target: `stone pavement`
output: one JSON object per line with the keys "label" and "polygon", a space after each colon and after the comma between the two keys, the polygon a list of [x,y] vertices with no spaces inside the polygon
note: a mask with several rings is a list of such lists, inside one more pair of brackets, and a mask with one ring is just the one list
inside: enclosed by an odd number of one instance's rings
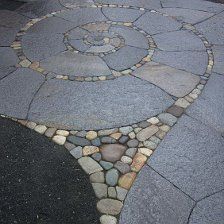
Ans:
{"label": "stone pavement", "polygon": [[223,193],[224,185],[223,167],[224,129],[223,108],[224,42],[224,5],[202,0],[93,0],[42,0],[24,4],[11,11],[3,7],[0,14],[0,113],[49,138],[56,143],[65,147],[90,177],[90,181],[98,199],[97,208],[102,215],[99,221],[103,224],[127,223],[223,223],[224,205]]}

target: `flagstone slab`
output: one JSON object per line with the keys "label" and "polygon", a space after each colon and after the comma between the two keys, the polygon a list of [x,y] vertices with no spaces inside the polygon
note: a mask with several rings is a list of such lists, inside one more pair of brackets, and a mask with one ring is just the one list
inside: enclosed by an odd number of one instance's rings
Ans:
{"label": "flagstone slab", "polygon": [[191,9],[195,9],[208,12],[219,12],[223,10],[224,8],[224,6],[221,4],[213,3],[208,1],[200,0],[187,0],[189,1],[181,0],[162,0],[161,2],[163,7],[166,8],[180,8]]}
{"label": "flagstone slab", "polygon": [[224,121],[223,117],[224,111],[224,104],[222,103],[224,98],[224,93],[223,89],[224,83],[224,76],[222,75],[212,74],[202,93],[202,94],[191,106],[187,111],[187,114],[192,117],[198,120],[222,133],[224,133]]}
{"label": "flagstone slab", "polygon": [[55,34],[43,35],[40,33],[38,34],[28,34],[23,36],[22,44],[24,55],[25,53],[26,57],[33,61],[39,61],[49,57],[57,54],[58,53],[66,50],[66,48],[63,42],[64,35],[60,34]]}
{"label": "flagstone slab", "polygon": [[159,34],[153,36],[154,41],[155,41],[157,46],[160,50],[169,51],[205,51],[206,49],[203,43],[199,37],[195,35],[188,31],[180,30],[181,31],[176,31]]}
{"label": "flagstone slab", "polygon": [[156,50],[153,56],[153,61],[160,63],[165,64],[174,68],[184,70],[191,73],[199,75],[203,75],[205,73],[207,66],[208,61],[208,57],[206,52],[188,51],[174,52],[162,51]]}
{"label": "flagstone slab", "polygon": [[173,7],[175,8],[166,8],[158,9],[159,12],[165,13],[171,16],[175,16],[178,19],[180,19],[188,23],[194,24],[202,21],[214,15],[214,13],[201,11],[199,10],[188,9],[182,8],[177,8]]}
{"label": "flagstone slab", "polygon": [[190,212],[194,205],[194,201],[170,183],[164,178],[158,174],[149,167],[145,165],[140,172],[127,196],[120,218],[119,224],[140,224],[144,223],[151,224],[157,223],[164,224],[183,224],[187,222]]}
{"label": "flagstone slab", "polygon": [[112,8],[106,7],[108,8],[102,8],[102,11],[105,16],[110,20],[112,21],[123,22],[132,22],[134,21],[141,16],[144,12],[144,11],[137,10],[133,9],[117,8]]}
{"label": "flagstone slab", "polygon": [[14,66],[17,64],[18,60],[18,58],[15,53],[11,48],[7,47],[0,47],[0,79],[1,79],[6,76],[17,68]]}
{"label": "flagstone slab", "polygon": [[135,47],[125,46],[124,46],[114,53],[104,56],[103,59],[107,64],[110,68],[119,71],[124,70],[130,68],[143,59],[148,53],[148,51],[144,49],[140,49]]}
{"label": "flagstone slab", "polygon": [[168,66],[153,62],[150,62],[133,72],[133,76],[134,75],[139,78],[149,81],[149,82],[154,84],[164,90],[168,93],[174,96],[179,97],[183,97],[191,92],[199,82],[200,78],[199,77],[188,72],[187,72],[173,68]]}
{"label": "flagstone slab", "polygon": [[29,108],[31,102],[36,92],[44,81],[44,76],[30,69],[26,68],[19,68],[14,72],[10,74],[6,77],[0,81],[0,113],[3,114],[14,117],[22,119],[25,119],[27,115]]}
{"label": "flagstone slab", "polygon": [[[205,36],[211,44],[224,45],[224,22],[223,24],[224,18],[224,12],[222,12],[207,20],[201,23],[195,25],[196,29],[205,35]],[[224,10],[224,5],[223,8]]]}
{"label": "flagstone slab", "polygon": [[182,25],[173,19],[157,14],[149,12],[147,12],[137,20],[134,23],[136,26],[144,30],[150,34],[156,34],[171,31],[178,30],[180,29]]}
{"label": "flagstone slab", "polygon": [[74,27],[92,22],[106,21],[107,19],[103,14],[99,8],[79,8],[73,10],[67,11],[57,14],[56,15],[56,16],[64,19],[67,21],[73,22],[74,26]]}
{"label": "flagstone slab", "polygon": [[47,71],[51,71],[58,74],[65,74],[71,76],[85,76],[83,77],[93,76],[110,75],[111,73],[107,65],[100,57],[96,56],[88,56],[67,51],[62,53],[44,60],[41,62],[41,66],[47,70]]}
{"label": "flagstone slab", "polygon": [[224,154],[224,138],[212,128],[203,124],[199,121],[185,115],[184,114],[162,142],[154,153],[147,162],[153,169],[185,193],[195,200],[199,200],[205,197],[221,190],[224,188],[224,184],[223,180],[224,176],[224,166],[223,162]]}
{"label": "flagstone slab", "polygon": [[16,35],[18,31],[18,29],[14,29],[5,27],[0,27],[0,46],[10,46],[15,39]]}
{"label": "flagstone slab", "polygon": [[102,82],[76,82],[53,79],[46,82],[41,88],[32,103],[28,119],[47,124],[50,126],[65,127],[77,130],[81,129],[90,130],[110,128],[127,125],[140,121],[157,114],[163,111],[173,103],[172,98],[161,90],[148,82],[130,76],[126,76],[115,79]]}
{"label": "flagstone slab", "polygon": [[213,71],[220,74],[224,74],[224,46],[222,46],[214,45],[212,48],[214,56],[214,62]]}
{"label": "flagstone slab", "polygon": [[125,39],[125,43],[126,45],[140,48],[147,49],[149,48],[148,39],[141,33],[131,28],[129,28],[121,26],[113,26],[110,28],[110,32],[111,31],[118,34],[124,38]]}
{"label": "flagstone slab", "polygon": [[202,200],[198,202],[193,211],[191,215],[189,220],[189,224],[215,224],[222,223],[224,219],[224,214],[223,210],[224,206],[224,190],[221,191]]}

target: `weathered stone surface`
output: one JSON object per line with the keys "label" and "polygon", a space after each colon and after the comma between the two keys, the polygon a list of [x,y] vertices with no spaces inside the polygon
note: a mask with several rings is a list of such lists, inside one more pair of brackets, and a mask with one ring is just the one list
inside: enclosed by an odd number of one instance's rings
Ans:
{"label": "weathered stone surface", "polygon": [[97,204],[97,209],[102,213],[112,215],[118,215],[120,212],[123,205],[123,203],[117,200],[111,199],[104,199],[100,200]]}
{"label": "weathered stone surface", "polygon": [[123,127],[119,128],[119,131],[124,135],[126,135],[130,133],[133,129],[131,126],[125,126],[127,127]]}
{"label": "weathered stone surface", "polygon": [[101,138],[101,142],[104,144],[111,144],[116,143],[116,139],[113,138],[108,136],[105,136]]}
{"label": "weathered stone surface", "polygon": [[142,15],[143,13],[142,11],[133,9],[117,8],[109,8],[107,7],[102,9],[103,14],[112,21],[132,22],[134,21]]}
{"label": "weathered stone surface", "polygon": [[103,224],[117,224],[117,220],[116,217],[111,216],[107,215],[102,215],[100,218],[100,222]]}
{"label": "weathered stone surface", "polygon": [[10,73],[16,70],[15,65],[17,64],[18,60],[18,59],[15,53],[11,48],[7,47],[0,47],[0,79],[1,79],[6,76]]}
{"label": "weathered stone surface", "polygon": [[[56,79],[48,80],[40,89],[32,103],[29,115],[29,120],[35,120],[50,126],[56,126],[65,129],[72,129],[79,130],[81,129],[92,130],[104,128],[109,128],[127,125],[155,115],[163,111],[170,106],[173,102],[172,98],[155,86],[145,81],[140,80],[134,77],[125,76],[118,79],[102,82],[72,82]],[[111,113],[111,111],[116,111],[116,113]]]}
{"label": "weathered stone surface", "polygon": [[118,199],[122,201],[124,200],[126,196],[128,191],[125,189],[118,186],[116,186],[117,196]]}
{"label": "weathered stone surface", "polygon": [[220,74],[224,74],[224,47],[222,46],[213,46],[213,47],[214,61],[213,71]]}
{"label": "weathered stone surface", "polygon": [[133,140],[130,140],[127,142],[127,146],[130,148],[134,148],[138,146],[139,143],[137,139],[131,139]]}
{"label": "weathered stone surface", "polygon": [[44,81],[44,76],[43,76],[36,72],[30,69],[25,68],[21,68],[12,73],[0,81],[0,113],[15,117],[22,119],[26,119],[30,104],[36,92],[43,83]]}
{"label": "weathered stone surface", "polygon": [[115,70],[120,71],[127,69],[131,67],[137,63],[141,61],[141,59],[145,57],[147,54],[147,50],[134,47],[126,46],[124,46],[114,53],[104,56],[103,59],[107,64],[110,68]]}
{"label": "weathered stone surface", "polygon": [[131,170],[135,172],[139,172],[145,163],[147,159],[148,158],[144,155],[138,152],[135,156],[134,155],[133,161],[131,165]]}
{"label": "weathered stone surface", "polygon": [[118,185],[123,188],[129,190],[133,183],[136,177],[136,173],[134,172],[129,172],[131,173],[127,173],[121,176],[118,181]]}
{"label": "weathered stone surface", "polygon": [[15,39],[16,35],[18,31],[17,29],[14,29],[6,27],[1,27],[0,25],[0,46],[10,46]]}
{"label": "weathered stone surface", "polygon": [[47,70],[59,74],[65,74],[73,76],[82,76],[86,77],[91,76],[99,76],[103,74],[106,75],[110,75],[111,73],[105,62],[100,58],[97,56],[89,56],[75,53],[67,51],[59,54],[55,56],[49,58],[41,62],[41,66]]}
{"label": "weathered stone surface", "polygon": [[90,181],[96,183],[104,183],[104,173],[102,172],[97,172],[90,175]]}
{"label": "weathered stone surface", "polygon": [[208,82],[203,91],[201,96],[197,99],[187,111],[187,114],[192,117],[198,120],[222,133],[224,133],[224,121],[223,117],[224,111],[224,106],[223,102],[224,94],[223,88],[224,84],[224,76],[220,75],[212,74]]}
{"label": "weathered stone surface", "polygon": [[112,128],[114,129],[110,129],[102,130],[98,131],[98,135],[101,136],[109,135],[117,132],[118,130],[118,128]]}
{"label": "weathered stone surface", "polygon": [[[223,45],[224,43],[223,34],[224,36],[224,25],[222,21],[224,20],[224,12],[222,12],[207,20],[203,22],[196,25],[196,29],[203,33],[210,43],[219,45]],[[215,36],[214,34],[215,32]]]}
{"label": "weathered stone surface", "polygon": [[65,141],[66,141],[66,137],[58,135],[55,135],[52,139],[56,144],[60,145],[64,145]]}
{"label": "weathered stone surface", "polygon": [[173,7],[175,8],[164,8],[157,10],[163,13],[165,13],[171,16],[175,16],[175,17],[184,21],[192,24],[197,23],[203,21],[208,18],[214,15],[213,13],[206,12],[202,11],[189,9],[181,8],[177,8]]}
{"label": "weathered stone surface", "polygon": [[222,191],[208,197],[198,202],[193,210],[189,220],[189,224],[201,224],[222,223],[224,219],[224,215],[223,211],[224,205],[224,190],[222,190]]}
{"label": "weathered stone surface", "polygon": [[108,170],[112,168],[113,167],[113,163],[108,162],[104,161],[103,162],[101,159],[100,164],[105,170]]}
{"label": "weathered stone surface", "polygon": [[121,214],[119,224],[140,224],[144,223],[151,224],[157,223],[176,224],[183,224],[187,222],[190,212],[194,205],[194,201],[192,200],[166,180],[159,175],[157,173],[147,166],[143,167],[143,168],[126,198],[124,207]]}
{"label": "weathered stone surface", "polygon": [[203,0],[190,0],[186,1],[182,0],[162,0],[161,2],[163,7],[166,8],[179,8],[192,9],[204,11],[211,12],[218,12],[222,10],[223,9],[223,5],[219,4],[216,4],[208,1],[204,2]]}
{"label": "weathered stone surface", "polygon": [[116,185],[118,180],[119,174],[117,170],[113,168],[114,169],[112,169],[108,171],[107,170],[106,177],[106,183],[110,186],[114,186]]}
{"label": "weathered stone surface", "polygon": [[202,199],[206,196],[223,189],[224,185],[223,181],[224,169],[223,162],[224,150],[223,152],[224,142],[220,134],[216,132],[211,128],[185,115],[178,121],[178,122],[161,143],[155,152],[148,161],[148,164],[154,169],[184,192],[196,200]]}
{"label": "weathered stone surface", "polygon": [[83,157],[79,159],[78,162],[83,169],[87,174],[90,174],[101,171],[103,170],[101,166],[95,161],[92,158],[88,157]]}
{"label": "weathered stone surface", "polygon": [[139,152],[147,156],[152,156],[150,155],[154,152],[150,149],[146,148],[139,148],[138,151]]}
{"label": "weathered stone surface", "polygon": [[85,146],[86,146],[90,145],[90,141],[84,138],[70,135],[71,136],[68,136],[67,140],[72,143],[76,145]]}
{"label": "weathered stone surface", "polygon": [[94,4],[93,0],[60,0],[60,3],[66,7],[70,7],[68,8],[75,6],[89,6]]}
{"label": "weathered stone surface", "polygon": [[123,174],[128,173],[130,170],[130,166],[127,164],[123,162],[119,161],[117,161],[114,166],[115,168]]}
{"label": "weathered stone surface", "polygon": [[134,156],[137,150],[136,148],[131,148],[127,149],[127,151],[125,153],[127,156],[132,157]]}
{"label": "weathered stone surface", "polygon": [[203,75],[206,69],[208,61],[208,57],[206,52],[194,52],[190,51],[178,52],[172,52],[158,51],[156,50],[153,56],[153,61],[167,65],[175,68],[184,70],[193,74]]}
{"label": "weathered stone surface", "polygon": [[158,33],[171,31],[178,30],[180,27],[181,29],[181,24],[175,21],[175,20],[168,17],[165,17],[161,15],[149,12],[147,12],[136,21],[134,23],[136,26],[144,30],[150,34],[156,34]]}
{"label": "weathered stone surface", "polygon": [[123,136],[119,139],[119,143],[124,144],[129,140],[129,137],[127,136]]}
{"label": "weathered stone surface", "polygon": [[97,136],[97,132],[93,131],[89,131],[88,133],[87,131],[86,137],[88,140],[92,140],[96,138]]}
{"label": "weathered stone surface", "polygon": [[179,117],[183,114],[184,110],[183,108],[175,105],[171,106],[170,108],[168,108],[167,112],[171,114],[176,117]]}
{"label": "weathered stone surface", "polygon": [[122,36],[125,40],[125,44],[130,46],[137,47],[145,49],[148,49],[149,47],[147,38],[141,33],[137,31],[132,28],[130,28],[122,26],[112,26],[110,29],[110,31],[117,33]]}
{"label": "weathered stone surface", "polygon": [[45,133],[45,137],[46,136],[50,138],[55,134],[56,130],[56,128],[48,128]]}
{"label": "weathered stone surface", "polygon": [[181,31],[176,31],[159,34],[153,36],[154,41],[156,42],[157,46],[160,50],[169,51],[205,51],[206,49],[203,43],[200,38],[189,31],[179,30]]}
{"label": "weathered stone surface", "polygon": [[83,149],[83,155],[85,156],[93,154],[99,152],[99,148],[95,146],[85,146]]}
{"label": "weathered stone surface", "polygon": [[159,129],[156,125],[152,125],[148,127],[144,129],[143,129],[139,132],[137,134],[137,139],[140,141],[144,141],[148,139],[158,131]]}
{"label": "weathered stone surface", "polygon": [[157,117],[161,120],[160,121],[170,126],[172,126],[176,123],[177,119],[177,118],[172,115],[168,113],[163,113],[161,114]]}
{"label": "weathered stone surface", "polygon": [[81,158],[83,153],[82,152],[82,147],[80,146],[78,146],[70,150],[70,154],[77,159]]}
{"label": "weathered stone surface", "polygon": [[106,197],[107,197],[107,185],[102,183],[92,183],[92,186],[96,195],[96,197],[100,199]]}
{"label": "weathered stone surface", "polygon": [[47,129],[47,127],[43,125],[38,125],[33,129],[40,134],[44,134],[44,133]]}
{"label": "weathered stone surface", "polygon": [[103,159],[107,161],[114,162],[118,161],[124,153],[126,149],[126,147],[122,145],[118,144],[106,144],[108,145],[104,145],[100,147],[100,150],[102,154]]}

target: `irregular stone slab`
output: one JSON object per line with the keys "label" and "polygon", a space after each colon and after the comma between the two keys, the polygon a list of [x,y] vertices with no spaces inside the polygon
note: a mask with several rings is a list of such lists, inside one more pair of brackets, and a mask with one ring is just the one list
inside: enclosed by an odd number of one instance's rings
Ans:
{"label": "irregular stone slab", "polygon": [[0,10],[0,18],[1,18],[0,22],[0,26],[1,26],[13,29],[17,29],[19,32],[19,29],[29,21],[29,19],[13,11],[5,10]]}
{"label": "irregular stone slab", "polygon": [[222,46],[217,46],[219,45],[215,46],[212,47],[214,56],[214,62],[213,71],[220,74],[224,74],[224,47]]}
{"label": "irregular stone slab", "polygon": [[49,58],[41,62],[41,66],[47,70],[59,74],[66,74],[72,76],[85,76],[83,77],[94,76],[109,75],[112,73],[111,72],[104,61],[99,57],[97,56],[89,56],[75,53],[68,51],[67,51],[54,56]]}
{"label": "irregular stone slab", "polygon": [[196,100],[194,104],[187,110],[187,114],[192,117],[198,120],[222,133],[224,133],[224,121],[223,117],[224,111],[224,104],[222,103],[224,98],[224,93],[223,89],[224,83],[224,76],[213,74],[212,74],[200,97]]}
{"label": "irregular stone slab", "polygon": [[27,34],[33,34],[47,36],[52,36],[55,34],[62,34],[68,30],[69,30],[75,26],[72,22],[67,21],[61,18],[53,16],[42,20],[38,22],[32,26],[27,30]]}
{"label": "irregular stone slab", "polygon": [[118,144],[106,144],[108,145],[104,145],[100,147],[100,149],[102,156],[104,160],[112,162],[116,162],[116,161],[120,160],[120,159],[124,153],[126,149],[126,147],[122,145]]}
{"label": "irregular stone slab", "polygon": [[72,10],[63,12],[55,15],[58,17],[60,17],[66,20],[66,21],[70,21],[73,23],[73,27],[79,26],[85,24],[95,22],[106,21],[107,19],[103,14],[99,8],[80,8]]}
{"label": "irregular stone slab", "polygon": [[222,223],[224,219],[224,214],[223,210],[224,206],[224,190],[222,191],[217,193],[206,198],[201,201],[199,201],[193,210],[189,220],[189,224],[203,224]]}
{"label": "irregular stone slab", "polygon": [[172,31],[177,30],[181,28],[181,24],[175,21],[175,20],[168,17],[165,17],[161,15],[153,13],[147,12],[137,20],[134,24],[135,25],[140,28],[144,30],[150,34],[156,34],[164,32]]}
{"label": "irregular stone slab", "polygon": [[25,4],[16,10],[18,13],[26,16],[29,18],[35,18],[43,16],[51,12],[59,11],[60,10],[65,8],[60,4],[59,0],[39,0],[37,1],[29,1]]}
{"label": "irregular stone slab", "polygon": [[154,35],[153,38],[156,43],[157,47],[161,50],[168,51],[206,51],[206,49],[203,43],[199,37],[188,31],[180,30],[181,31],[176,31],[165,33]]}
{"label": "irregular stone slab", "polygon": [[179,52],[170,52],[160,51],[156,50],[153,56],[153,61],[168,65],[177,69],[186,70],[184,71],[190,72],[194,74],[201,75],[203,75],[206,70],[206,69],[208,62],[208,57],[206,52],[193,52],[189,51]]}
{"label": "irregular stone slab", "polygon": [[[157,0],[125,0],[127,1],[122,1],[122,5],[132,6],[143,7],[149,9],[154,9],[161,8],[161,5],[159,1]],[[98,3],[109,4],[114,4],[121,5],[121,1],[119,0],[96,0],[94,1]]]}
{"label": "irregular stone slab", "polygon": [[120,212],[123,205],[123,203],[117,200],[107,198],[105,199],[100,200],[97,204],[97,209],[102,213],[112,215],[118,215]]}
{"label": "irregular stone slab", "polygon": [[187,222],[190,212],[194,205],[194,203],[191,199],[154,171],[150,168],[148,166],[144,166],[140,172],[131,189],[126,198],[125,202],[120,218],[120,224],[140,224],[144,223],[151,224],[157,223],[176,224],[183,224]]}
{"label": "irregular stone slab", "polygon": [[75,27],[77,28],[71,30],[70,32],[69,30],[69,34],[68,39],[75,40],[81,39],[86,35],[90,33],[88,31],[83,29],[79,27]]}
{"label": "irregular stone slab", "polygon": [[135,47],[126,46],[121,48],[117,51],[115,53],[109,54],[103,57],[103,59],[107,64],[110,68],[115,70],[120,71],[127,69],[131,67],[139,62],[147,55],[148,51],[144,49],[135,48]]}
{"label": "irregular stone slab", "polygon": [[10,73],[16,69],[15,66],[18,61],[18,58],[13,50],[9,47],[0,47],[0,79],[1,79],[6,76]]}
{"label": "irregular stone slab", "polygon": [[158,11],[169,15],[172,16],[176,17],[176,18],[184,21],[185,22],[193,24],[203,21],[208,18],[214,15],[214,13],[212,13],[201,11],[189,9],[181,8],[161,8],[163,9],[158,9]]}
{"label": "irregular stone slab", "polygon": [[178,97],[182,97],[188,94],[193,90],[200,80],[201,79],[197,76],[192,74],[191,73],[176,69],[168,66],[153,62],[149,62],[144,65],[140,68],[133,72],[133,75],[140,78],[148,81],[152,83],[166,91],[168,93],[174,96]]}
{"label": "irregular stone slab", "polygon": [[123,22],[132,22],[134,21],[141,16],[144,12],[144,11],[137,10],[133,9],[117,8],[113,8],[105,7],[106,8],[102,8],[102,11],[105,16],[110,20],[112,21]]}
{"label": "irregular stone slab", "polygon": [[31,106],[29,117],[30,120],[42,121],[49,126],[56,126],[63,129],[67,127],[77,130],[81,129],[90,130],[111,128],[119,126],[125,126],[132,123],[138,122],[162,112],[173,103],[172,98],[158,88],[153,85],[134,77],[125,76],[113,80],[102,82],[74,82],[55,79],[49,80],[42,87],[36,96]]}
{"label": "irregular stone slab", "polygon": [[185,115],[184,115],[167,135],[164,141],[162,141],[158,148],[153,154],[148,161],[148,164],[165,178],[175,185],[184,192],[195,200],[199,200],[224,188],[224,184],[223,180],[224,176],[224,166],[223,162],[224,154],[223,147],[224,149],[224,141],[220,134],[216,132],[211,128]]}
{"label": "irregular stone slab", "polygon": [[4,27],[0,27],[0,46],[10,46],[15,39],[16,35],[18,31],[19,30],[15,29]]}
{"label": "irregular stone slab", "polygon": [[79,40],[73,39],[69,41],[72,46],[77,50],[81,52],[86,52],[90,47],[89,45],[85,44],[86,43],[82,40]]}
{"label": "irregular stone slab", "polygon": [[122,36],[125,40],[125,44],[131,46],[140,48],[147,49],[149,48],[148,41],[148,39],[141,33],[133,29],[127,27],[121,26],[112,26],[110,29],[110,31],[117,33]]}
{"label": "irregular stone slab", "polygon": [[39,34],[28,34],[24,36],[23,37],[22,41],[23,51],[24,53],[30,60],[35,61],[40,61],[44,59],[57,54],[58,53],[66,50],[66,48],[63,42],[63,38],[64,38],[62,34],[54,34],[44,35],[40,32]]}
{"label": "irregular stone slab", "polygon": [[[195,26],[198,31],[205,35],[205,36],[211,44],[218,44],[223,45],[224,43],[224,22],[223,24],[224,16],[224,12],[222,12],[207,20],[201,23],[200,23]],[[224,7],[223,4],[222,7]]]}
{"label": "irregular stone slab", "polygon": [[79,159],[78,162],[83,169],[87,174],[92,174],[103,170],[103,169],[96,161],[89,157],[83,157]]}
{"label": "irregular stone slab", "polygon": [[224,7],[222,4],[218,4],[207,1],[199,0],[187,0],[189,1],[181,0],[162,0],[161,2],[163,7],[166,8],[166,7],[171,8],[180,8],[195,9],[203,11],[212,12],[218,12],[222,11]]}

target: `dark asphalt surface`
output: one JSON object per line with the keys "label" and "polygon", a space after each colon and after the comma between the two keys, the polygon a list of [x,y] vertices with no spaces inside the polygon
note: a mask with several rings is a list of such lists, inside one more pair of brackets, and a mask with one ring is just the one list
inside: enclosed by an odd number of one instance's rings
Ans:
{"label": "dark asphalt surface", "polygon": [[9,120],[0,118],[0,210],[0,224],[28,224],[84,224],[93,224],[98,223],[99,215],[96,209],[96,202],[95,197],[87,176],[77,163],[63,147],[60,147],[51,142],[45,137],[14,122]]}

